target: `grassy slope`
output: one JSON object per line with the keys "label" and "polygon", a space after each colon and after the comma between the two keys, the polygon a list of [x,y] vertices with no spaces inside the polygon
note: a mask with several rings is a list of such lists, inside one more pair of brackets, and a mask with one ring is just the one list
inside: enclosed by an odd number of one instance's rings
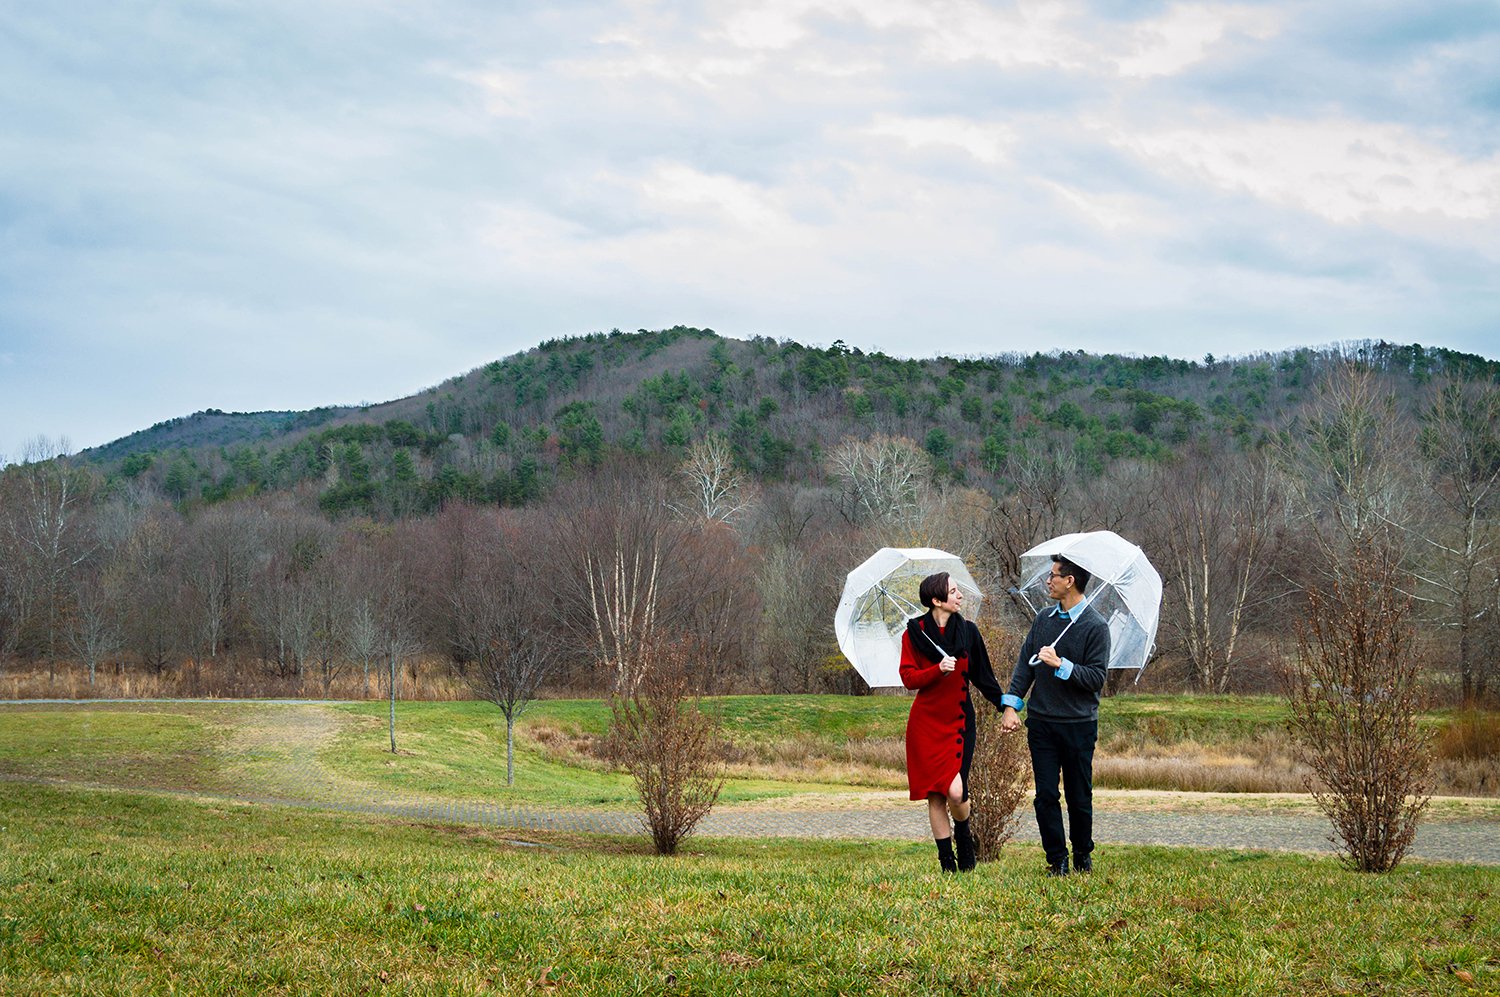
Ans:
{"label": "grassy slope", "polygon": [[1500,988],[1500,870],[1408,863],[1391,876],[1364,876],[1342,871],[1332,859],[1115,847],[1099,852],[1101,873],[1060,882],[1041,877],[1034,856],[1016,848],[968,878],[939,878],[926,845],[885,843],[694,841],[674,859],[645,856],[636,842],[540,836],[549,848],[521,847],[500,836],[469,830],[106,792],[12,785],[0,798],[0,993],[526,993],[549,989],[572,993],[1194,993],[1255,994],[1452,993]]}

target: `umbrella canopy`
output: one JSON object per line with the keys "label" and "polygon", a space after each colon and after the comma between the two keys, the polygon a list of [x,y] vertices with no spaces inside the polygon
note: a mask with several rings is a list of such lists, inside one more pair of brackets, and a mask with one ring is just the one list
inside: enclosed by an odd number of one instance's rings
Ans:
{"label": "umbrella canopy", "polygon": [[1109,668],[1143,669],[1154,646],[1163,589],[1161,578],[1142,550],[1109,530],[1062,535],[1044,542],[1025,552],[1020,558],[1021,594],[1035,611],[1047,602],[1045,583],[1053,555],[1061,555],[1093,575],[1084,597],[1109,625],[1111,642]]}
{"label": "umbrella canopy", "polygon": [[964,615],[977,616],[982,596],[960,558],[933,548],[882,548],[848,574],[834,622],[840,650],[870,687],[902,686],[899,674],[901,639],[908,620],[926,611],[918,599],[919,584],[928,575],[946,571],[964,594]]}

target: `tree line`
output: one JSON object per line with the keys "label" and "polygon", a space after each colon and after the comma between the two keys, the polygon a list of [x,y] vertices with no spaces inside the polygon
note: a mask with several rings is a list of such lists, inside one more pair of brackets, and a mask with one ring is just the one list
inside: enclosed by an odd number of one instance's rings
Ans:
{"label": "tree line", "polygon": [[[1221,386],[1237,386],[1236,400],[1163,386],[1223,361],[1122,363],[1072,354],[947,363],[939,368],[848,350],[765,345],[779,373],[748,378],[722,340],[687,332],[647,353],[643,339],[605,336],[482,368],[471,380],[503,398],[502,417],[436,392],[425,416],[310,429],[273,452],[219,452],[232,484],[201,471],[212,459],[132,455],[106,468],[38,440],[0,475],[0,673],[210,675],[221,691],[257,687],[373,694],[416,658],[438,663],[499,702],[517,681],[583,692],[630,691],[643,669],[642,650],[664,639],[690,639],[704,656],[703,680],[710,691],[863,691],[837,653],[830,626],[844,574],[878,546],[939,546],[966,558],[1002,625],[1021,625],[1023,609],[1009,597],[1022,551],[1053,534],[1108,527],[1141,544],[1165,577],[1166,594],[1151,684],[1211,691],[1267,689],[1310,593],[1327,587],[1361,539],[1377,534],[1400,566],[1401,597],[1411,600],[1433,686],[1456,700],[1492,697],[1500,638],[1500,393],[1492,373],[1418,348],[1291,354],[1225,368]],[[598,380],[613,365],[660,361],[679,339],[698,349],[702,363],[621,382]],[[1298,394],[1268,422],[1246,400],[1290,390]]]}

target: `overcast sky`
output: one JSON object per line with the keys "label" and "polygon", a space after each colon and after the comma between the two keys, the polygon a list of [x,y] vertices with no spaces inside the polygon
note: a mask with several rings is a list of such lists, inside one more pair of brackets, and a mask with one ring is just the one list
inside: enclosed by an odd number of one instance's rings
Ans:
{"label": "overcast sky", "polygon": [[0,9],[0,453],[15,458],[38,433],[87,447],[204,407],[247,411],[390,400],[558,335],[681,324],[919,356],[1065,348],[1201,358],[1375,337],[1500,354],[1500,3],[1315,0],[1233,4],[1128,2],[987,4],[933,0],[784,0],[713,3],[334,0],[18,2]]}

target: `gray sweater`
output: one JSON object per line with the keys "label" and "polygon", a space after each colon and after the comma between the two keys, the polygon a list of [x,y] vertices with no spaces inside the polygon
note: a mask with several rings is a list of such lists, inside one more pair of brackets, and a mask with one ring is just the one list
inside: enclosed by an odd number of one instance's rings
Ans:
{"label": "gray sweater", "polygon": [[1054,669],[1044,663],[1033,666],[1030,662],[1040,649],[1056,641],[1068,623],[1050,609],[1036,617],[1020,652],[1006,694],[1025,700],[1030,715],[1053,722],[1079,722],[1097,719],[1099,696],[1105,682],[1110,645],[1109,628],[1101,616],[1090,607],[1086,607],[1056,646],[1059,656],[1072,662],[1074,667],[1068,679],[1059,679]]}

